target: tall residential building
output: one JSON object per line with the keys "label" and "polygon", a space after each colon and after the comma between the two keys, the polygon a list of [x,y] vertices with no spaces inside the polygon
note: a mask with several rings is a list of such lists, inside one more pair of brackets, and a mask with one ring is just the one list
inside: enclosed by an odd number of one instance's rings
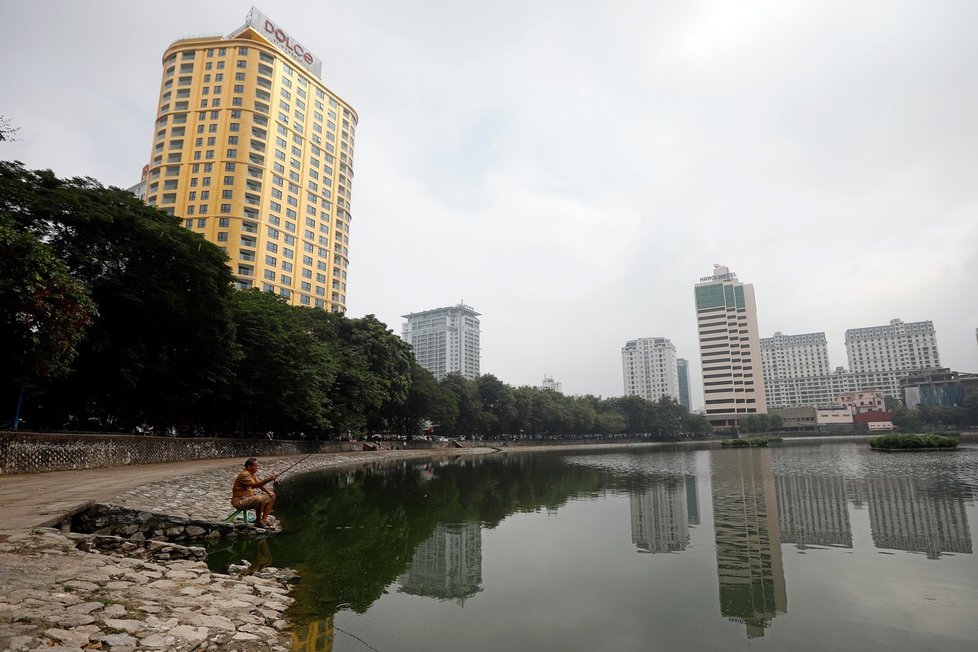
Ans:
{"label": "tall residential building", "polygon": [[679,397],[679,403],[688,410],[692,409],[691,404],[689,378],[688,360],[681,358],[677,358],[677,370]]}
{"label": "tall residential building", "polygon": [[831,370],[828,362],[827,342],[824,332],[789,335],[776,332],[773,337],[760,339],[761,362],[768,408],[779,408],[797,405],[796,379],[828,376]]}
{"label": "tall residential building", "polygon": [[780,332],[775,332],[774,336],[760,339],[761,362],[765,381],[786,378],[809,377],[828,374],[831,370],[828,359],[827,339],[824,332],[811,333],[795,335],[784,335]]}
{"label": "tall residential building", "polygon": [[462,302],[454,306],[401,315],[407,320],[403,325],[402,338],[411,345],[418,364],[432,373],[437,380],[452,372],[457,372],[467,379],[473,380],[479,376],[480,354],[480,330],[479,313]]}
{"label": "tall residential building", "polygon": [[163,70],[145,202],[183,219],[186,226],[225,250],[239,289],[256,287],[281,295],[293,304],[313,306],[337,312],[345,312],[354,136],[358,118],[352,107],[324,85],[320,77],[322,63],[306,46],[253,7],[244,25],[227,36],[216,35],[179,39],[163,53]]}
{"label": "tall residential building", "polygon": [[706,415],[713,426],[736,426],[739,418],[748,414],[767,413],[767,408],[762,370],[754,290],[753,285],[741,283],[727,267],[715,265],[712,275],[702,277],[694,289]]}
{"label": "tall residential building", "polygon": [[934,326],[932,321],[905,323],[899,319],[894,319],[886,326],[867,327],[847,330],[845,334],[845,340],[850,371],[857,372],[902,371],[936,368],[940,368],[940,362]]}
{"label": "tall residential building", "polygon": [[679,395],[679,388],[676,349],[669,339],[660,337],[651,337],[628,341],[621,351],[624,383],[624,392],[626,396],[635,395],[650,401],[655,401],[666,395],[678,401]]}

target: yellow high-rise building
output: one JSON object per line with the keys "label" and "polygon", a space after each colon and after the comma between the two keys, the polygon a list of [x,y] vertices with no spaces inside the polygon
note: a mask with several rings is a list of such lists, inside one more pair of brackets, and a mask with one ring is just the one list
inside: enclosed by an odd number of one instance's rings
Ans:
{"label": "yellow high-rise building", "polygon": [[238,288],[260,288],[286,297],[290,303],[345,313],[353,153],[357,115],[353,109],[320,81],[321,61],[302,44],[253,7],[244,26],[230,34],[180,39],[169,46],[163,56],[163,72],[153,148],[146,184],[146,202],[183,219],[186,226],[227,251]]}

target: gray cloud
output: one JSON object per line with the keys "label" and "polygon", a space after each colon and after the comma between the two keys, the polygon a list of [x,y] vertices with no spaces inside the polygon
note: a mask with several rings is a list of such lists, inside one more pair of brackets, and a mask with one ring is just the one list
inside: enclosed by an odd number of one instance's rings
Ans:
{"label": "gray cloud", "polygon": [[[756,286],[761,334],[826,331],[833,364],[844,365],[844,329],[884,323],[893,318],[934,320],[944,365],[978,371],[978,305],[969,279],[978,262],[978,204],[971,179],[978,166],[978,89],[972,81],[978,6],[971,2],[587,2],[375,2],[342,4],[286,2],[263,8],[324,59],[324,81],[359,110],[349,290],[350,314],[374,313],[399,332],[401,314],[464,300],[482,313],[483,369],[513,384],[534,383],[549,372],[572,393],[621,394],[620,348],[628,338],[666,335],[698,369],[691,285],[718,261]],[[9,6],[0,31],[5,98],[0,111],[21,126],[21,141],[4,145],[0,155],[66,175],[85,174],[116,186],[134,183],[149,154],[162,51],[171,41],[193,33],[227,33],[243,22],[249,3],[170,3],[165,15],[137,2],[57,2]]]}

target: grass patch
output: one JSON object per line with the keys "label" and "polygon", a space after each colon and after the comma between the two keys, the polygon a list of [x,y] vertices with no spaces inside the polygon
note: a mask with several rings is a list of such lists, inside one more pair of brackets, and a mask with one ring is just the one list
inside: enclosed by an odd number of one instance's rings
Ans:
{"label": "grass patch", "polygon": [[721,446],[736,447],[766,447],[770,443],[777,443],[783,441],[783,439],[779,437],[745,437],[747,438],[726,439],[721,442]]}
{"label": "grass patch", "polygon": [[877,450],[918,450],[953,449],[957,447],[960,442],[954,437],[932,433],[926,434],[890,434],[874,437],[868,441],[871,448]]}

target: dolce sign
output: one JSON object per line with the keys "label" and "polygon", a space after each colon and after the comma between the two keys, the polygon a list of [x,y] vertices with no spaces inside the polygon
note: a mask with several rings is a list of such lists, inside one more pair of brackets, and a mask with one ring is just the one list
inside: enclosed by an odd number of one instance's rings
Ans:
{"label": "dolce sign", "polygon": [[306,68],[318,76],[321,72],[322,61],[311,53],[300,43],[265,16],[257,8],[252,7],[246,22],[263,36],[288,54]]}

